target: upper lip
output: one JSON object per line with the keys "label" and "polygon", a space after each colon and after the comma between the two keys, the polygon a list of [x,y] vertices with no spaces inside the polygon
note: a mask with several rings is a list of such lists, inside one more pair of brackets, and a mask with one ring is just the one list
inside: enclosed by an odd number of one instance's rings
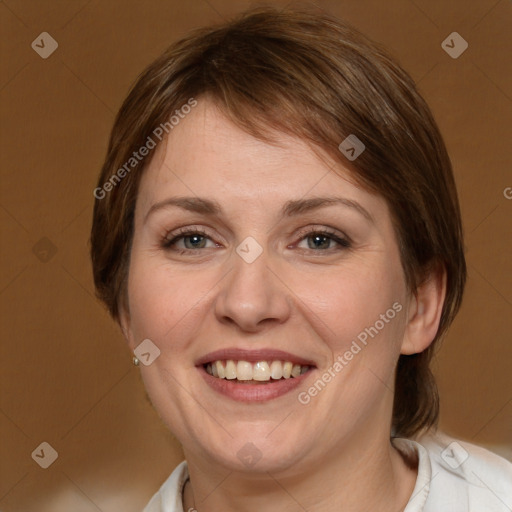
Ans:
{"label": "upper lip", "polygon": [[287,361],[305,366],[316,366],[314,362],[291,353],[274,349],[262,349],[246,350],[238,348],[227,348],[211,352],[201,357],[196,361],[196,365],[199,366],[219,360],[226,360],[245,361],[254,363],[261,361],[272,361],[276,360],[283,361]]}

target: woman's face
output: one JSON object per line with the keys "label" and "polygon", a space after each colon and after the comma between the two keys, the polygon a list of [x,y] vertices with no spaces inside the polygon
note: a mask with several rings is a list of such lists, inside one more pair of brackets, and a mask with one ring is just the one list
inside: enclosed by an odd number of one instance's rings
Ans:
{"label": "woman's face", "polygon": [[167,146],[161,145],[143,176],[136,205],[134,234],[128,280],[129,310],[122,316],[122,326],[132,350],[148,338],[161,352],[150,365],[140,367],[146,390],[159,414],[182,443],[187,457],[237,470],[276,471],[325,460],[369,440],[389,439],[395,365],[402,348],[409,300],[389,211],[385,201],[348,181],[349,172],[338,164],[329,166],[302,141],[282,135],[277,146],[261,142],[233,125],[205,99],[171,131]]}

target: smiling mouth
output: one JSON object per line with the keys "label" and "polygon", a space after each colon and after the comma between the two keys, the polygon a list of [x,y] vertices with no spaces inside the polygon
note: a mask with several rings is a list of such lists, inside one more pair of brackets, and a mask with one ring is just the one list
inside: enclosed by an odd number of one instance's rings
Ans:
{"label": "smiling mouth", "polygon": [[245,384],[267,384],[273,382],[292,378],[296,378],[310,370],[310,366],[295,364],[289,361],[271,360],[273,361],[264,360],[253,363],[242,360],[217,360],[203,365],[205,369],[206,373],[216,378],[234,381]]}

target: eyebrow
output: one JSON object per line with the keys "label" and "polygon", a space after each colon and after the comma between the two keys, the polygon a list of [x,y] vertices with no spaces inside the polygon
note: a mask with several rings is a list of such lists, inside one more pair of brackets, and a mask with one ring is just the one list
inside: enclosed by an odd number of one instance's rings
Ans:
{"label": "eyebrow", "polygon": [[354,209],[363,216],[370,222],[374,221],[371,215],[361,204],[356,201],[340,197],[315,197],[304,199],[288,201],[283,207],[281,213],[281,217],[289,217],[315,210],[321,208],[338,204]]}
{"label": "eyebrow", "polygon": [[[329,206],[339,204],[353,209],[362,215],[369,221],[373,223],[374,219],[371,215],[361,204],[356,201],[340,197],[315,197],[311,198],[286,201],[280,212],[281,218],[295,216]],[[209,216],[220,216],[222,213],[222,208],[218,202],[210,199],[195,197],[173,197],[154,204],[151,206],[144,219],[144,224],[150,215],[157,211],[171,206],[175,206],[185,210]]]}

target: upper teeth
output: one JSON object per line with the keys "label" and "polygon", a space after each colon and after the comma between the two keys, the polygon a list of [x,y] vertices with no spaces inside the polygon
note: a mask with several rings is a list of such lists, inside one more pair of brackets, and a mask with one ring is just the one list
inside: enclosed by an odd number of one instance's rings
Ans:
{"label": "upper teeth", "polygon": [[253,363],[241,360],[238,361],[230,360],[225,361],[217,360],[206,365],[206,371],[211,375],[218,378],[232,380],[236,379],[242,381],[256,380],[257,381],[268,381],[272,378],[273,380],[284,378],[297,377],[308,370],[310,366],[303,366],[287,361],[260,361]]}

